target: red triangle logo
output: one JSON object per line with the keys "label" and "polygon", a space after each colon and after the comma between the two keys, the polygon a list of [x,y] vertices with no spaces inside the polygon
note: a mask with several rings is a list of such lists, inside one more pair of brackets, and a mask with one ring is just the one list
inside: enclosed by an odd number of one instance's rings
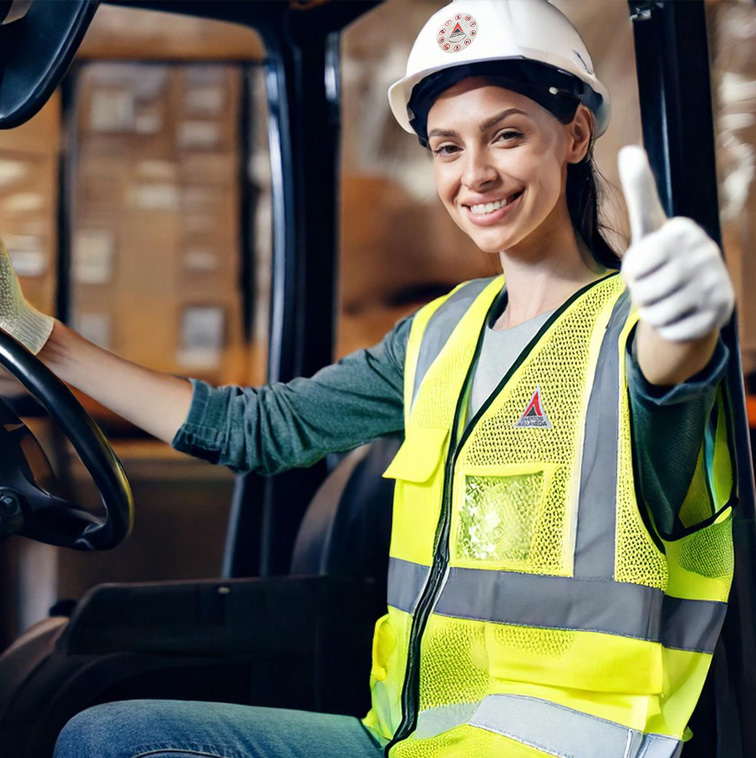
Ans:
{"label": "red triangle logo", "polygon": [[540,388],[538,388],[532,398],[530,402],[522,415],[525,416],[543,416],[541,405]]}
{"label": "red triangle logo", "polygon": [[459,22],[458,22],[455,27],[452,31],[452,34],[456,33],[458,30],[460,33],[464,33]]}
{"label": "red triangle logo", "polygon": [[518,428],[528,428],[532,427],[545,428],[552,428],[551,423],[544,413],[541,397],[540,387],[537,387],[527,406],[515,426]]}

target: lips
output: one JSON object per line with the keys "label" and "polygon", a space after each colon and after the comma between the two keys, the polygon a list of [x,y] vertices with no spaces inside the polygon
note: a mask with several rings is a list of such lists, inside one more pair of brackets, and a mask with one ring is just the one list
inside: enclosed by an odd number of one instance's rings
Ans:
{"label": "lips", "polygon": [[465,204],[473,215],[483,215],[487,213],[491,213],[503,207],[505,207],[518,198],[521,192],[517,192],[505,198],[473,204]]}
{"label": "lips", "polygon": [[477,225],[486,225],[494,223],[502,218],[509,213],[522,195],[524,191],[518,191],[504,198],[499,198],[471,204],[462,204],[468,218]]}

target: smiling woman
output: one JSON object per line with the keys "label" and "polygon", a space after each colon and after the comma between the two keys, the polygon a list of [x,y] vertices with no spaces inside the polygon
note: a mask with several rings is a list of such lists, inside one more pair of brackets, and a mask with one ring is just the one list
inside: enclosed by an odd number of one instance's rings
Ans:
{"label": "smiling woman", "polygon": [[6,290],[17,293],[1,326],[27,343],[57,374],[181,450],[237,470],[271,474],[400,430],[406,439],[384,476],[396,480],[387,613],[376,623],[371,674],[372,708],[364,719],[221,705],[142,701],[103,705],[78,715],[61,734],[55,758],[162,756],[376,756],[382,751],[400,758],[590,756],[600,744],[603,758],[677,758],[722,624],[732,572],[731,512],[735,503],[727,397],[719,387],[728,357],[718,332],[732,311],[732,289],[716,245],[690,220],[664,218],[642,150],[623,153],[622,170],[634,241],[620,261],[601,235],[590,150],[609,122],[609,94],[593,70],[590,54],[570,22],[546,0],[456,0],[429,18],[409,57],[407,75],[390,88],[390,105],[400,124],[432,152],[437,193],[453,221],[484,251],[497,257],[504,275],[464,283],[398,324],[378,346],[355,353],[310,378],[256,388],[212,386],[146,370],[108,353],[26,305],[6,257],[2,259]]}

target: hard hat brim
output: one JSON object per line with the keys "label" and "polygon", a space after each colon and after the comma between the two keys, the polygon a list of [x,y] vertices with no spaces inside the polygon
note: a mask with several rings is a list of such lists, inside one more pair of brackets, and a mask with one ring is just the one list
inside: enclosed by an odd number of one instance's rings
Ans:
{"label": "hard hat brim", "polygon": [[[414,133],[410,120],[407,106],[414,87],[427,76],[450,67],[441,65],[421,70],[410,76],[406,76],[391,85],[388,91],[388,98],[391,111],[402,128],[409,133]],[[601,136],[606,130],[611,116],[611,99],[607,88],[597,79],[591,83],[591,87],[601,98],[601,105],[594,112],[596,124],[596,137]],[[530,60],[524,56],[504,58],[497,56],[492,56],[488,58],[478,58],[476,62],[511,60]],[[556,69],[566,73],[562,69]]]}

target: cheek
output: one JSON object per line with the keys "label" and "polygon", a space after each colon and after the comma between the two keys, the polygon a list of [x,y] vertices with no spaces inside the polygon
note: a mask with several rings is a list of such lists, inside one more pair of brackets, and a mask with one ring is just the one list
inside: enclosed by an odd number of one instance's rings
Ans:
{"label": "cheek", "polygon": [[566,169],[567,157],[566,153],[567,147],[563,139],[554,139],[544,151],[543,155],[544,173],[548,173],[548,183],[553,191],[560,192],[564,181]]}
{"label": "cheek", "polygon": [[449,165],[437,164],[434,169],[435,179],[435,183],[437,194],[441,201],[446,205],[452,204],[458,182],[457,182],[453,174],[449,169]]}
{"label": "cheek", "polygon": [[560,165],[553,145],[539,141],[535,141],[520,148],[514,148],[507,150],[503,150],[498,159],[498,167],[501,175],[508,177],[510,182],[520,183],[524,186],[541,193],[559,184]]}
{"label": "cheek", "polygon": [[562,172],[561,167],[557,164],[545,166],[539,177],[540,186],[544,202],[549,206],[549,210],[555,204],[562,192]]}
{"label": "cheek", "polygon": [[537,203],[544,213],[550,212],[562,193],[563,177],[563,170],[562,163],[554,153],[545,152],[540,154],[537,165],[530,175],[531,187],[537,191],[533,193],[533,201]]}

